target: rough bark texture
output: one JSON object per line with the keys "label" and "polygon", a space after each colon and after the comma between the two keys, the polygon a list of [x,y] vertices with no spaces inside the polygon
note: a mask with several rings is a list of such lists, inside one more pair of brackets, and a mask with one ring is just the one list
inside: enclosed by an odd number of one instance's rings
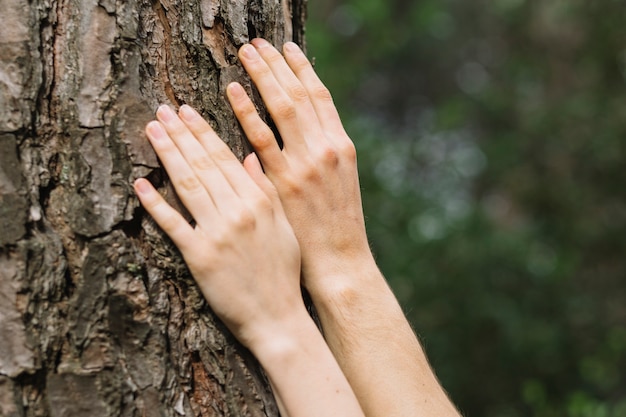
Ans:
{"label": "rough bark texture", "polygon": [[0,416],[274,416],[278,413],[266,380],[255,362],[212,315],[177,252],[139,206],[130,185],[134,178],[147,175],[171,201],[176,201],[170,186],[142,132],[159,103],[190,104],[201,110],[240,158],[248,149],[223,94],[226,84],[236,79],[251,88],[235,54],[240,44],[261,35],[277,45],[292,39],[302,44],[305,0],[0,0],[2,19],[0,26]]}

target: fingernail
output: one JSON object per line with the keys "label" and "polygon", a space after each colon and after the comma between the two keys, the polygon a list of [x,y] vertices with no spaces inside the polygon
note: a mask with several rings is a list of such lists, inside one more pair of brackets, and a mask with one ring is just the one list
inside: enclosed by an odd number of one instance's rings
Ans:
{"label": "fingernail", "polygon": [[135,191],[139,194],[148,194],[151,190],[149,183],[146,179],[140,178],[135,181],[134,184]]}
{"label": "fingernail", "polygon": [[262,38],[256,38],[251,41],[251,42],[255,47],[260,48],[265,48],[271,46],[271,44],[266,40]]}
{"label": "fingernail", "polygon": [[245,93],[244,89],[243,88],[239,83],[233,82],[228,85],[227,90],[228,94],[234,98],[238,98],[242,97]]}
{"label": "fingernail", "polygon": [[300,50],[300,49],[297,44],[296,44],[293,42],[286,42],[284,46],[284,50],[287,52],[293,53],[301,51]]}
{"label": "fingernail", "polygon": [[180,116],[184,119],[188,121],[192,121],[197,117],[200,115],[190,106],[185,104],[180,107],[179,112]]}
{"label": "fingernail", "polygon": [[175,115],[174,111],[167,105],[161,105],[158,109],[156,113],[158,118],[164,122],[168,122],[174,119]]}
{"label": "fingernail", "polygon": [[146,127],[146,131],[147,133],[149,138],[153,140],[160,140],[164,138],[165,136],[165,132],[162,127],[160,123],[156,121],[151,121]]}
{"label": "fingernail", "polygon": [[241,47],[241,52],[244,57],[248,59],[254,59],[259,57],[259,56],[256,50],[253,45],[247,44]]}

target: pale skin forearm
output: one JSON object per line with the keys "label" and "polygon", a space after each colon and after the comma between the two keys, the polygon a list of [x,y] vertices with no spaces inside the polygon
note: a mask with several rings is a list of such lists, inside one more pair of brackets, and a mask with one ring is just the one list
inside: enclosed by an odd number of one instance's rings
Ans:
{"label": "pale skin forearm", "polygon": [[321,322],[326,340],[354,390],[367,417],[400,417],[412,415],[445,417],[460,416],[440,385],[428,362],[424,352],[395,297],[370,254],[364,254],[360,260],[337,260],[334,270],[327,272],[326,278],[331,277],[335,284],[312,290],[311,294]]}
{"label": "pale skin forearm", "polygon": [[304,310],[301,316],[294,319],[291,325],[284,326],[275,332],[269,331],[260,342],[252,344],[251,349],[267,373],[282,416],[314,417],[323,416],[346,416],[363,417],[363,412],[354,393],[318,329]]}

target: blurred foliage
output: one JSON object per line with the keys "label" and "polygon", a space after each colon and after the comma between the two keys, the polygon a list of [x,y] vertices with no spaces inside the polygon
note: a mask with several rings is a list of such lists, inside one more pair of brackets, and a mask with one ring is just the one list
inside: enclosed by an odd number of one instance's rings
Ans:
{"label": "blurred foliage", "polygon": [[491,417],[621,417],[626,416],[626,33],[626,3],[616,0],[419,0],[317,0],[309,4],[308,49],[321,76],[331,90],[357,147],[369,235],[378,261],[426,347],[436,372],[465,415]]}

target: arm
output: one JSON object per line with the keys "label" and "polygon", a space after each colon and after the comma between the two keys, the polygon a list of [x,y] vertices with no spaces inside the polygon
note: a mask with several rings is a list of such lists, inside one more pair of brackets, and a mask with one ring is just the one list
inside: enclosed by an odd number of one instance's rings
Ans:
{"label": "arm", "polygon": [[284,46],[284,57],[266,41],[258,39],[240,49],[240,59],[258,88],[281,135],[284,145],[281,151],[270,129],[262,122],[242,87],[232,83],[228,90],[230,102],[261,162],[267,176],[275,186],[302,249],[303,282],[310,293],[319,314],[326,339],[355,392],[368,417],[381,417],[415,415],[434,416],[459,416],[438,382],[428,363],[423,351],[397,301],[377,267],[368,245],[362,211],[354,145],[344,130],[328,91],[318,78],[307,59],[295,44],[289,43]]}
{"label": "arm", "polygon": [[318,330],[308,315],[302,300],[299,281],[300,269],[300,253],[297,241],[287,220],[274,187],[250,159],[246,162],[247,171],[201,117],[188,106],[183,106],[178,115],[166,105],[157,110],[157,119],[146,126],[147,136],[168,173],[181,200],[196,221],[194,228],[163,199],[146,179],[135,181],[135,189],[142,204],[178,247],[205,297],[215,312],[236,336],[258,359],[270,378],[282,414],[288,416],[307,416],[336,415],[359,417],[363,415],[354,394]]}

